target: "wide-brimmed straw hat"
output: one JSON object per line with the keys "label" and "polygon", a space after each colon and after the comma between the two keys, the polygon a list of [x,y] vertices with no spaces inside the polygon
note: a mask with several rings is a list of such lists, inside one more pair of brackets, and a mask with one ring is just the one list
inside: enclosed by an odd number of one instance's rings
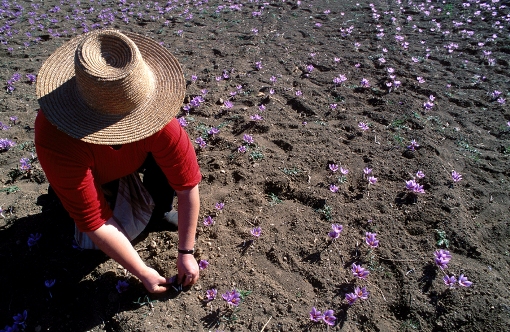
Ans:
{"label": "wide-brimmed straw hat", "polygon": [[60,130],[75,138],[95,144],[114,145],[129,143],[148,137],[163,128],[178,112],[182,104],[185,92],[185,83],[181,67],[176,58],[165,48],[149,38],[132,33],[109,30],[96,30],[74,38],[56,50],[44,63],[38,75],[36,87],[39,104],[46,118]]}

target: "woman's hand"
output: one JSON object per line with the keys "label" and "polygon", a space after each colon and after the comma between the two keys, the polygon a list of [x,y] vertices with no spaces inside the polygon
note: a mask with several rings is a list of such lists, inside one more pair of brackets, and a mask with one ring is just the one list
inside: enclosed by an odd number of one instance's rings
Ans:
{"label": "woman's hand", "polygon": [[177,259],[178,278],[177,282],[183,286],[187,286],[195,284],[199,278],[199,269],[198,264],[193,255],[189,254],[180,254],[179,252]]}
{"label": "woman's hand", "polygon": [[163,277],[155,270],[149,267],[146,267],[145,271],[140,275],[140,279],[147,290],[151,293],[161,293],[167,291],[168,287],[165,285],[168,283],[167,279]]}

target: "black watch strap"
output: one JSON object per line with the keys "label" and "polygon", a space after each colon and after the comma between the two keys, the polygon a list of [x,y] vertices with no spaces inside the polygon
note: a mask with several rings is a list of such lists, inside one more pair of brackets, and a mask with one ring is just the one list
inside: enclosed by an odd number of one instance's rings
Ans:
{"label": "black watch strap", "polygon": [[178,253],[185,254],[194,254],[194,249],[188,250],[186,250],[178,249]]}

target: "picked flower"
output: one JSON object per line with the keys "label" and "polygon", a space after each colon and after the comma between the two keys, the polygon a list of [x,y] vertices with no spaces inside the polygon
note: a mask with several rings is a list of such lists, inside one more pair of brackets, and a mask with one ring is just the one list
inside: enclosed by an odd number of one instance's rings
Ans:
{"label": "picked flower", "polygon": [[237,307],[240,303],[241,299],[240,298],[240,294],[237,290],[233,290],[222,295],[223,299],[230,305],[235,306]]}
{"label": "picked flower", "polygon": [[210,216],[205,217],[203,223],[206,226],[210,226],[214,225],[215,222],[213,218],[209,215]]}
{"label": "picked flower", "polygon": [[205,269],[209,266],[209,262],[206,260],[200,260],[198,265],[200,270],[204,270]]}
{"label": "picked flower", "polygon": [[371,247],[374,248],[378,247],[379,242],[376,238],[377,234],[375,233],[366,232],[365,242]]}
{"label": "picked flower", "polygon": [[257,238],[261,236],[262,230],[260,226],[256,226],[258,227],[253,228],[250,232],[253,236]]}
{"label": "picked flower", "polygon": [[468,280],[469,279],[462,274],[459,277],[458,282],[460,286],[465,287],[470,287],[472,284],[472,282]]}
{"label": "picked flower", "polygon": [[454,288],[455,284],[456,284],[457,280],[455,276],[450,276],[450,277],[446,275],[445,277],[444,275],[443,281],[445,284],[446,285],[450,287],[450,288]]}

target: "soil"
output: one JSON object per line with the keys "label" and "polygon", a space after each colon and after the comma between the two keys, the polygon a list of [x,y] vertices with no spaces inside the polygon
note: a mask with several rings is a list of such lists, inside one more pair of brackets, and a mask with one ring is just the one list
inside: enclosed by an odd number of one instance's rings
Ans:
{"label": "soil", "polygon": [[[16,146],[0,153],[0,203],[5,218],[0,219],[0,327],[13,325],[12,317],[26,310],[25,331],[407,331],[505,331],[510,325],[509,189],[510,173],[510,73],[509,7],[502,1],[449,1],[418,3],[407,1],[215,1],[61,1],[4,1],[1,5],[0,78],[4,84],[0,102],[1,137],[16,142]],[[148,294],[141,283],[100,252],[78,250],[72,247],[74,224],[58,201],[48,194],[48,184],[35,156],[33,126],[38,107],[34,87],[25,74],[36,74],[44,60],[61,44],[84,31],[107,26],[146,35],[166,46],[181,62],[187,82],[186,104],[203,94],[201,105],[182,112],[191,140],[202,137],[208,145],[196,149],[202,173],[200,218],[212,215],[216,224],[206,228],[199,219],[196,259],[210,262],[196,286],[159,295]],[[146,263],[169,277],[175,274],[177,233],[165,224],[150,225],[134,246]],[[335,326],[309,320],[312,306],[321,311],[334,310]],[[473,286],[450,288],[443,283],[444,274],[457,277],[464,273]],[[453,257],[444,272],[434,264],[434,251],[447,249]],[[229,308],[220,295],[237,288],[243,298],[238,308]],[[344,296],[365,285],[371,295],[348,306]],[[405,191],[406,181],[416,178],[426,193],[414,195]],[[352,277],[351,264],[360,264],[371,273],[365,280]],[[365,232],[377,233],[379,247],[372,249],[365,243]],[[333,242],[328,235],[332,224],[343,224],[343,232]],[[328,169],[331,163],[350,170],[345,177]],[[205,302],[206,290],[214,288],[219,292],[216,300]],[[11,93],[7,88],[14,73],[22,74]],[[369,167],[377,182],[370,185],[362,169]],[[21,170],[20,158],[30,158],[32,170]],[[42,234],[34,247],[26,245],[30,234]],[[130,283],[125,293],[116,291],[118,280]],[[259,239],[249,233],[257,225],[263,230]],[[460,182],[452,182],[453,169],[462,175]],[[253,136],[254,144],[243,143],[244,134]],[[332,82],[338,75],[346,75],[346,82]],[[214,208],[217,201],[226,204],[221,212]],[[45,280],[57,280],[52,288],[45,287]],[[206,133],[213,127],[220,129],[216,136]],[[430,111],[423,106],[434,95]],[[401,81],[397,89],[385,83]],[[421,180],[415,175],[420,169],[426,176]],[[362,78],[368,79],[370,87],[362,87]],[[368,125],[368,131],[359,127],[360,121]],[[248,148],[244,153],[237,151],[242,144]],[[335,193],[329,189],[333,183],[339,188]],[[413,139],[420,146],[409,149]],[[263,120],[251,119],[257,113]]]}

